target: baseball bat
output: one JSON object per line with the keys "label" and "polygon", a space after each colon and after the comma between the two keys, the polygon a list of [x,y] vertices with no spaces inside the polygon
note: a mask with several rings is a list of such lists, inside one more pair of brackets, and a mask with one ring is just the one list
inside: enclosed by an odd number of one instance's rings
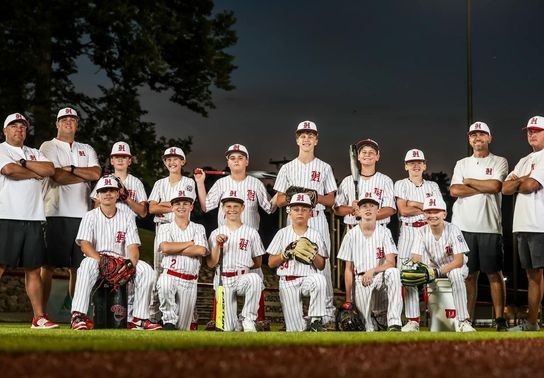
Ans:
{"label": "baseball bat", "polygon": [[[260,179],[272,179],[276,178],[277,174],[263,171],[249,171],[248,170],[247,175]],[[201,171],[207,175],[214,175],[225,176],[230,175],[230,172],[226,171],[214,170],[203,170]],[[193,171],[193,174],[198,172],[196,171],[200,170],[198,168]]]}
{"label": "baseball bat", "polygon": [[[351,173],[354,185],[355,191],[355,200],[359,200],[359,195],[358,184],[360,176],[357,155],[357,149],[355,144],[353,144],[349,146],[349,153]],[[361,218],[358,216],[355,218],[359,221]]]}
{"label": "baseball bat", "polygon": [[225,302],[224,293],[224,288],[222,280],[223,266],[223,246],[221,243],[220,249],[219,272],[219,282],[218,286],[216,290],[216,316],[215,320],[217,329],[224,331]]}

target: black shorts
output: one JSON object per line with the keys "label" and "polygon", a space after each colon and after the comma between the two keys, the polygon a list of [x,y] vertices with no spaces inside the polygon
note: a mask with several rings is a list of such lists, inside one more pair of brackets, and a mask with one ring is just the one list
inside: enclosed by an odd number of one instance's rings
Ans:
{"label": "black shorts", "polygon": [[75,242],[81,221],[81,218],[57,217],[48,217],[46,227],[46,254],[45,265],[53,267],[59,267],[78,268],[84,257],[80,247]]}
{"label": "black shorts", "polygon": [[32,221],[10,220],[0,219],[0,265],[11,267],[38,268],[44,265],[45,249],[43,229],[41,221]]}
{"label": "black shorts", "polygon": [[544,267],[544,233],[524,232],[519,232],[515,234],[521,266],[524,269],[538,269]]}
{"label": "black shorts", "polygon": [[468,259],[467,265],[470,273],[480,271],[483,273],[492,273],[502,271],[504,264],[504,255],[502,235],[490,233],[475,233],[462,231],[463,235],[469,248]]}

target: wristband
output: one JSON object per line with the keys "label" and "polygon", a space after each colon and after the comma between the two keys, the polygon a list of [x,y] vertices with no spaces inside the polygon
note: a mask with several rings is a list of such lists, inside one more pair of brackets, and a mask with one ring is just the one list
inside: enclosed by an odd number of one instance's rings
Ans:
{"label": "wristband", "polygon": [[19,162],[23,168],[26,168],[27,160],[23,158],[22,157],[19,161]]}
{"label": "wristband", "polygon": [[71,165],[71,168],[70,173],[73,174],[76,167],[73,165]]}

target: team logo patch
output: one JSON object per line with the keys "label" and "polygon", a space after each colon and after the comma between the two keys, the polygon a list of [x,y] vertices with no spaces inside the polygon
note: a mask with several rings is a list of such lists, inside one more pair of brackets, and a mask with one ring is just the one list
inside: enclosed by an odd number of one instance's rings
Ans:
{"label": "team logo patch", "polygon": [[464,242],[464,240],[463,236],[459,234],[458,236],[457,234],[457,240],[460,242]]}
{"label": "team logo patch", "polygon": [[445,248],[446,255],[449,256],[453,255],[453,250],[452,246],[448,245]]}
{"label": "team logo patch", "polygon": [[376,258],[379,259],[384,259],[385,257],[384,248],[382,247],[378,247],[376,250]]}
{"label": "team logo patch", "polygon": [[249,242],[248,240],[244,238],[240,238],[239,243],[239,249],[243,251],[247,251],[247,249]]}
{"label": "team logo patch", "polygon": [[311,181],[320,182],[320,178],[321,172],[316,171],[312,171],[311,174],[311,178],[310,176]]}
{"label": "team logo patch", "polygon": [[125,241],[126,233],[127,232],[119,231],[116,233],[116,237],[115,239],[116,243],[121,243]]}
{"label": "team logo patch", "polygon": [[456,317],[456,309],[444,309],[446,318],[451,319],[457,318]]}
{"label": "team logo patch", "polygon": [[114,315],[114,319],[119,322],[125,318],[126,318],[127,312],[126,307],[118,304],[116,304],[111,306],[110,310],[113,314]]}
{"label": "team logo patch", "polygon": [[250,189],[248,189],[247,192],[247,200],[251,201],[255,201],[256,195],[255,191]]}
{"label": "team logo patch", "polygon": [[86,156],[85,151],[82,150],[78,150],[78,153],[80,157],[84,157]]}
{"label": "team logo patch", "polygon": [[186,187],[186,191],[193,191],[194,188],[190,185],[187,185]]}

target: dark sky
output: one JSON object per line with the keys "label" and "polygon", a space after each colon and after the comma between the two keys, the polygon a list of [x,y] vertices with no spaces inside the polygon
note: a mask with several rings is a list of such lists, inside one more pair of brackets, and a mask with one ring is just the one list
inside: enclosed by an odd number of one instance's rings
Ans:
{"label": "dark sky", "polygon": [[[188,156],[189,168],[207,165],[224,168],[223,151],[231,143],[242,143],[249,148],[251,170],[274,170],[268,159],[294,158],[297,152],[293,131],[301,120],[310,119],[318,125],[320,137],[317,155],[332,165],[339,180],[349,173],[348,145],[361,138],[374,138],[381,146],[383,155],[378,168],[395,180],[404,177],[403,156],[408,149],[421,148],[427,156],[429,171],[444,171],[451,174],[456,160],[467,154],[466,135],[466,0],[294,1],[253,1],[216,0],[216,9],[234,10],[239,43],[230,50],[238,67],[232,77],[236,89],[230,92],[216,91],[214,97],[217,107],[207,119],[169,103],[165,94],[160,96],[144,91],[143,105],[149,112],[148,119],[156,123],[160,136],[194,136],[193,152]],[[508,158],[511,168],[529,149],[522,129],[531,115],[544,115],[544,21],[544,2],[537,0],[474,0],[473,5],[473,73],[474,119],[488,123],[494,135],[492,151]]]}

